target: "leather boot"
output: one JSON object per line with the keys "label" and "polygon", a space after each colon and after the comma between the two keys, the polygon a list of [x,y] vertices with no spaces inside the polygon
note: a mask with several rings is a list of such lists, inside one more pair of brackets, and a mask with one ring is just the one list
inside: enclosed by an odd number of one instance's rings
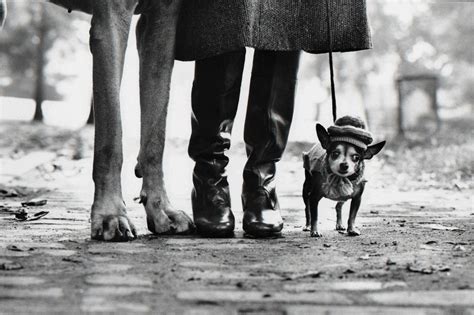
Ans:
{"label": "leather boot", "polygon": [[225,169],[229,161],[225,153],[230,147],[230,137],[238,105],[245,57],[245,48],[238,51],[224,54],[214,57],[197,61],[195,69],[195,77],[192,94],[192,132],[188,152],[190,157],[196,162],[193,174],[192,206],[195,225],[199,234],[212,237],[224,237],[232,234],[235,226],[235,220],[231,210],[230,194]]}
{"label": "leather boot", "polygon": [[256,237],[265,237],[279,234],[283,227],[283,221],[280,212],[275,183],[276,162],[280,160],[285,149],[293,115],[297,73],[300,53],[294,52],[255,51],[255,53],[244,134],[248,159],[243,172],[243,182],[242,199],[244,212],[243,223],[243,228],[246,233]]}

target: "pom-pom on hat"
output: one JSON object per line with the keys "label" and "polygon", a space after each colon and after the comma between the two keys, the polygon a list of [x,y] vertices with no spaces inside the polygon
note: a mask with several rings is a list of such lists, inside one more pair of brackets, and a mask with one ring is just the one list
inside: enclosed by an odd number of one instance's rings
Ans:
{"label": "pom-pom on hat", "polygon": [[365,150],[372,143],[373,139],[371,133],[365,130],[365,124],[360,118],[356,117],[349,116],[345,116],[336,120],[335,125],[329,127],[328,132],[331,142],[346,142],[354,145]]}

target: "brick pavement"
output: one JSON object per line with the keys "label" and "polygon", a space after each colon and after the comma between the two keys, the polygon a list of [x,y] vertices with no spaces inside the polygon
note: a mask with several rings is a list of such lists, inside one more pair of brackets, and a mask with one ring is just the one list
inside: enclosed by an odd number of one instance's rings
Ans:
{"label": "brick pavement", "polygon": [[[53,180],[48,181],[34,173],[25,174],[16,183],[52,188],[51,192],[41,195],[49,201],[46,206],[28,211],[46,210],[51,212],[39,221],[18,222],[5,212],[0,215],[0,287],[0,313],[86,313],[93,312],[204,314],[447,314],[474,314],[474,300],[472,258],[472,200],[470,192],[438,191],[401,192],[374,185],[367,195],[358,221],[363,233],[361,237],[351,238],[333,231],[334,212],[331,208],[323,212],[322,227],[324,239],[314,240],[300,230],[304,220],[299,192],[302,179],[298,158],[289,157],[281,163],[279,187],[285,223],[284,238],[261,240],[244,238],[240,229],[241,213],[238,203],[235,207],[238,226],[235,238],[217,240],[195,237],[158,237],[147,234],[143,209],[131,200],[138,192],[139,182],[124,170],[125,195],[130,214],[142,236],[132,243],[105,243],[90,241],[88,219],[91,197],[90,160],[74,162],[84,168],[75,177],[53,174]],[[182,166],[178,169],[166,166],[173,177],[168,177],[171,196],[175,204],[189,212],[189,181],[192,164],[183,156],[172,161]],[[239,200],[240,171],[244,158],[235,154],[229,171],[234,203]],[[5,207],[19,207],[20,199],[9,198],[0,202]],[[431,224],[449,227],[456,226],[459,230],[433,229]],[[125,170],[133,170],[133,157],[126,161]],[[425,268],[426,272],[414,272],[407,269],[408,265],[418,268]],[[333,206],[325,202],[323,207]]]}

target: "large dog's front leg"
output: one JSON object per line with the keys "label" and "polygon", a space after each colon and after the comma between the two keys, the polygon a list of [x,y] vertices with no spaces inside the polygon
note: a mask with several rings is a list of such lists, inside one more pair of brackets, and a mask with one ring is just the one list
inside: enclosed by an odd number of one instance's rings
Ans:
{"label": "large dog's front leg", "polygon": [[192,230],[194,226],[191,219],[183,212],[173,209],[168,198],[163,177],[163,155],[165,143],[166,119],[171,77],[174,61],[176,27],[182,0],[173,0],[171,1],[157,1],[152,4],[152,8],[142,15],[137,26],[137,41],[140,59],[140,90],[141,112],[141,143],[136,170],[138,176],[143,177],[143,184],[141,194],[141,199],[146,209],[148,227],[150,231],[157,234],[186,233]]}
{"label": "large dog's front leg", "polygon": [[114,240],[120,241],[133,239],[136,235],[135,229],[127,216],[121,189],[121,171],[123,159],[122,146],[122,131],[119,98],[120,87],[125,53],[131,20],[138,0],[108,0],[106,1],[94,1],[92,23],[90,34],[90,43],[93,59],[94,113],[96,117],[93,174],[95,186],[94,202],[92,206],[91,219],[91,234],[93,239]]}

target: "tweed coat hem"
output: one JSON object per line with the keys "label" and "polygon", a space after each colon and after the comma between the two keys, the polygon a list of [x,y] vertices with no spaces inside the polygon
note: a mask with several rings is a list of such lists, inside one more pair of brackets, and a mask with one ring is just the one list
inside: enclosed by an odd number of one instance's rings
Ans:
{"label": "tweed coat hem", "polygon": [[[328,19],[326,0],[185,0],[181,11],[176,42],[176,60],[197,60],[240,49],[244,47],[250,47],[261,50],[284,51],[295,51],[300,50],[312,53],[327,53],[329,49],[329,43],[327,27]],[[328,0],[330,11],[329,19],[331,27],[332,47],[334,52],[356,51],[371,48],[372,45],[365,0]]]}

